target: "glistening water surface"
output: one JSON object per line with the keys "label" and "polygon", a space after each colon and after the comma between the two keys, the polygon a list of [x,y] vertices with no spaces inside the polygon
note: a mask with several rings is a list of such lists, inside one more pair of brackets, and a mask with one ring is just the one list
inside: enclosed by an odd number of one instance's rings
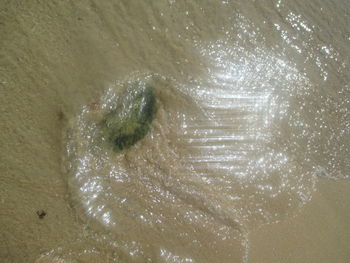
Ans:
{"label": "glistening water surface", "polygon": [[[12,192],[15,198],[24,168],[34,175],[23,184],[31,204],[18,202],[14,209],[26,211],[47,206],[48,216],[31,227],[31,219],[22,222],[19,216],[14,216],[16,223],[29,224],[22,230],[28,249],[15,256],[16,241],[4,230],[5,257],[10,261],[22,262],[27,256],[38,262],[201,262],[267,262],[250,256],[260,250],[254,241],[254,233],[268,224],[278,225],[288,222],[293,229],[293,218],[306,211],[320,193],[318,184],[332,188],[335,181],[340,190],[347,186],[350,168],[350,116],[349,57],[350,53],[349,4],[345,1],[215,1],[169,1],[95,1],[37,3],[31,2],[17,6],[13,3],[4,4],[3,47],[4,68],[1,81],[9,110],[13,117],[5,120],[22,136],[25,145],[35,141],[19,154],[13,142],[7,162],[18,180],[2,179]],[[154,88],[157,110],[147,135],[131,148],[116,153],[101,136],[101,123],[108,112],[117,108],[123,88],[136,82],[146,83]],[[339,190],[338,200],[345,205],[337,210],[335,205],[323,210],[334,216],[332,223],[343,227],[340,232],[350,232],[345,223],[348,192]],[[339,245],[334,244],[333,250],[344,248],[348,239],[340,237]],[[295,262],[298,258],[289,255],[288,259],[275,257],[274,261]],[[344,263],[349,256],[345,252],[332,258]],[[32,243],[37,227],[43,231],[36,244]],[[5,211],[10,211],[9,193],[4,196]],[[26,109],[30,118],[17,118]],[[313,256],[316,263],[330,259]],[[17,138],[8,131],[8,142]],[[303,225],[303,221],[295,219],[295,224]],[[329,205],[326,199],[320,201],[322,205]],[[22,132],[29,126],[30,133]]]}

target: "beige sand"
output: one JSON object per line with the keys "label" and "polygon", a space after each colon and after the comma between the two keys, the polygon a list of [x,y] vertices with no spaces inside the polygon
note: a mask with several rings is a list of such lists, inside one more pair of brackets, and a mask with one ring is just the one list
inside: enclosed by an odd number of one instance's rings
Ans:
{"label": "beige sand", "polygon": [[[131,251],[130,244],[119,240],[113,243],[107,229],[95,228],[77,212],[68,184],[69,176],[64,169],[65,144],[62,139],[66,133],[69,121],[79,115],[82,106],[97,102],[108,87],[134,74],[156,73],[178,81],[180,86],[194,85],[196,79],[202,85],[214,85],[211,78],[217,70],[209,59],[228,57],[215,52],[222,48],[242,55],[246,59],[247,71],[259,72],[251,61],[260,61],[257,65],[263,67],[266,62],[271,73],[278,74],[274,65],[279,58],[289,60],[291,69],[297,69],[298,74],[291,73],[292,83],[306,83],[305,88],[314,87],[315,94],[302,93],[301,101],[309,102],[307,109],[326,109],[318,115],[301,110],[302,118],[316,124],[311,130],[323,125],[336,128],[332,130],[325,129],[320,138],[314,141],[315,148],[296,148],[295,155],[303,159],[305,152],[319,150],[320,154],[314,156],[314,162],[335,170],[330,176],[339,178],[349,174],[349,65],[349,14],[350,6],[347,1],[292,1],[288,4],[283,1],[193,1],[108,1],[15,1],[0,2],[0,141],[2,148],[0,155],[0,202],[1,206],[0,229],[0,262],[89,262],[130,262],[126,254]],[[348,262],[350,258],[349,194],[350,182],[346,179],[317,178],[315,187],[307,186],[306,198],[294,206],[299,207],[285,213],[285,200],[281,202],[279,222],[268,221],[268,225],[254,224],[248,227],[248,250],[237,252],[242,263],[247,252],[249,263],[260,262]],[[154,262],[187,262],[170,255],[163,257],[154,254]],[[224,250],[206,262],[232,262],[232,258],[226,258]],[[281,144],[286,142],[297,129],[282,135]],[[282,72],[275,81],[281,83],[290,76]],[[272,84],[264,80],[263,73],[257,77],[258,83]],[[181,244],[175,241],[173,254],[181,250]],[[204,247],[195,253],[211,253]],[[140,256],[132,262],[146,262]],[[290,107],[297,113],[298,103]],[[338,141],[332,134],[341,134]],[[269,209],[269,202],[264,208]]]}

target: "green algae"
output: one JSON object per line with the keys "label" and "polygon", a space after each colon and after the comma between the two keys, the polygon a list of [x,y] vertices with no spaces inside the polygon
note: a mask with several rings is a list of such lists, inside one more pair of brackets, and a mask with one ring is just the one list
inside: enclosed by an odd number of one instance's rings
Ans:
{"label": "green algae", "polygon": [[145,83],[137,82],[124,90],[120,95],[118,100],[117,107],[106,115],[103,122],[103,127],[104,133],[107,139],[112,144],[114,152],[118,152],[129,148],[145,137],[149,130],[151,122],[154,118],[156,111],[156,100],[153,87]]}

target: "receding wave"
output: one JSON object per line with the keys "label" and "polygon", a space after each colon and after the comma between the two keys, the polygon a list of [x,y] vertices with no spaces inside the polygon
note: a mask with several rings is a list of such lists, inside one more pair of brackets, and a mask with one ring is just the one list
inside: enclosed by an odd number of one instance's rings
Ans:
{"label": "receding wave", "polygon": [[[123,250],[132,261],[179,262],[216,262],[216,258],[229,258],[231,262],[246,262],[249,248],[248,232],[263,224],[277,222],[291,215],[311,199],[319,176],[334,178],[346,178],[347,152],[346,112],[343,105],[332,104],[335,108],[318,109],[315,105],[323,96],[318,87],[285,56],[255,43],[255,49],[243,48],[239,42],[232,45],[229,41],[219,40],[211,43],[197,42],[196,47],[208,71],[203,78],[191,78],[187,81],[179,80],[156,74],[146,74],[136,73],[125,80],[111,84],[101,98],[83,108],[79,115],[71,119],[67,139],[67,166],[72,203],[80,217],[95,231],[109,233],[122,243]],[[130,148],[115,152],[102,135],[101,124],[106,116],[123,104],[123,96],[128,96],[123,90],[136,82],[154,88],[157,110],[146,135]],[[245,27],[239,26],[245,32],[253,32],[255,40],[259,34],[249,30],[249,22],[243,20]],[[331,122],[334,115],[345,121],[340,124]]]}

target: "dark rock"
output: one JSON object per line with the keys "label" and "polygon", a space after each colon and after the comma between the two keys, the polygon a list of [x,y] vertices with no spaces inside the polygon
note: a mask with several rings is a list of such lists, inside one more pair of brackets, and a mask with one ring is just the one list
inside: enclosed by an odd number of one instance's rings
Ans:
{"label": "dark rock", "polygon": [[46,215],[47,213],[43,210],[39,210],[36,212],[39,218],[39,219],[43,219]]}
{"label": "dark rock", "polygon": [[132,85],[123,92],[119,97],[116,109],[107,114],[103,122],[104,124],[104,133],[107,137],[108,141],[112,143],[114,151],[118,152],[122,150],[127,149],[132,146],[146,135],[150,128],[150,124],[154,118],[156,111],[156,100],[153,87],[139,82]]}

